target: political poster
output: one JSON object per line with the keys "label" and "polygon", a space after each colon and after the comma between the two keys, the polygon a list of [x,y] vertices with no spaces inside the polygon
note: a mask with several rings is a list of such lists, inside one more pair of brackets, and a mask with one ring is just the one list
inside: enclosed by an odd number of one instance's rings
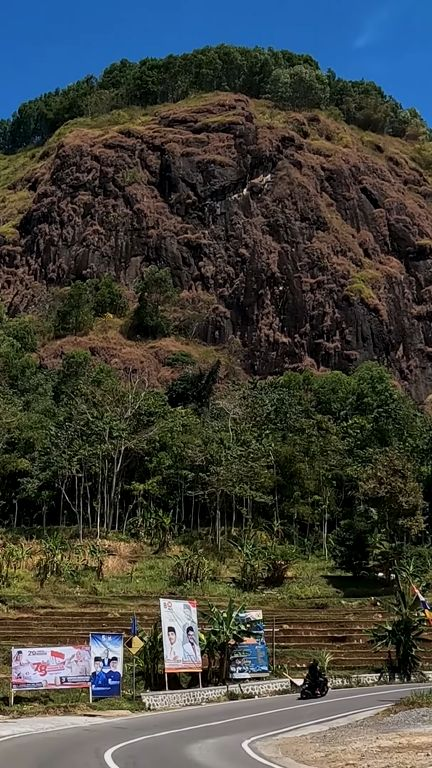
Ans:
{"label": "political poster", "polygon": [[197,605],[195,601],[160,599],[160,604],[164,657],[165,672],[199,672],[203,669],[199,641],[199,634],[197,616]]}
{"label": "political poster", "polygon": [[231,679],[236,680],[265,677],[269,675],[269,657],[265,637],[265,632],[262,611],[257,610],[253,611],[246,611],[238,615],[238,620],[250,627],[250,635],[243,638],[243,641],[234,645],[231,650],[230,655],[230,675]]}
{"label": "political poster", "polygon": [[11,687],[13,691],[66,689],[71,688],[88,688],[91,670],[90,646],[56,646],[54,647],[34,647],[30,648],[16,647],[12,648]]}
{"label": "political poster", "polygon": [[90,638],[91,662],[91,674],[90,678],[91,696],[92,699],[117,697],[121,696],[123,669],[123,634],[91,633]]}

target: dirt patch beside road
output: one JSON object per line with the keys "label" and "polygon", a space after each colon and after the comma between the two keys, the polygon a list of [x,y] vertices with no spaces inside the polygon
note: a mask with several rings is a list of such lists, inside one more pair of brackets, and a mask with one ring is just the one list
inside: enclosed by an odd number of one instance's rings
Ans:
{"label": "dirt patch beside road", "polygon": [[391,768],[432,768],[432,709],[417,709],[398,713],[385,719],[378,716],[356,723],[339,727],[333,727],[324,732],[319,732],[297,737],[281,737],[263,742],[259,746],[260,753],[279,765],[293,768],[293,761],[302,766],[313,768]]}

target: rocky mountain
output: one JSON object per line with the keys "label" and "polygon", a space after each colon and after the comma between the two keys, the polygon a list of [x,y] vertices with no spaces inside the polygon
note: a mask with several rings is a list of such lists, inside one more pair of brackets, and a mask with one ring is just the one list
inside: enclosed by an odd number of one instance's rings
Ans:
{"label": "rocky mountain", "polygon": [[306,367],[347,370],[368,358],[387,364],[419,402],[432,392],[432,182],[420,165],[421,150],[405,141],[364,133],[317,112],[298,114],[278,111],[270,103],[230,94],[215,94],[163,108],[111,116],[105,125],[100,120],[84,128],[81,120],[65,126],[45,147],[1,160],[14,166],[0,193],[0,291],[11,312],[34,310],[49,286],[110,272],[130,286],[149,263],[169,267],[175,283],[183,292],[183,301],[204,307],[198,330],[203,341],[222,346],[233,336],[242,342],[248,372],[260,376]]}

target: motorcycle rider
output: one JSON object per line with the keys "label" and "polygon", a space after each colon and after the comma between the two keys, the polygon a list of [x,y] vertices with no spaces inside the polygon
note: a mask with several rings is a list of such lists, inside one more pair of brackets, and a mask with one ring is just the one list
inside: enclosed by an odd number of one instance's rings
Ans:
{"label": "motorcycle rider", "polygon": [[307,674],[304,682],[307,683],[311,690],[315,692],[320,686],[323,679],[323,675],[320,669],[318,660],[314,658],[309,665]]}

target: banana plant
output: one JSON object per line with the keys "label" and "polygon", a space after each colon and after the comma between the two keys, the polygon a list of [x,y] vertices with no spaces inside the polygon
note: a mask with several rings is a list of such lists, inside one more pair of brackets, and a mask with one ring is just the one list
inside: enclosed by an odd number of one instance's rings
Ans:
{"label": "banana plant", "polygon": [[218,661],[218,682],[222,684],[227,681],[228,673],[230,648],[250,634],[250,628],[241,616],[244,610],[244,606],[235,607],[233,599],[231,597],[225,611],[210,603],[204,618],[205,622],[209,627],[206,637],[205,651],[208,657],[210,670],[215,668]]}

